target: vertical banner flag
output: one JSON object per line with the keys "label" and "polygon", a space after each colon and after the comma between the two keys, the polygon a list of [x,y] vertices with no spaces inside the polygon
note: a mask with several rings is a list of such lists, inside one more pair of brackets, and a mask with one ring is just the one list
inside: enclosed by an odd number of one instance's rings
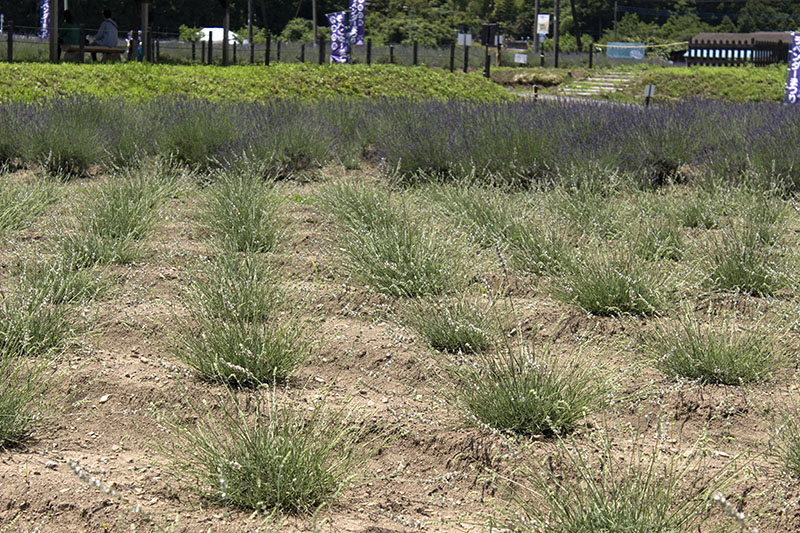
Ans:
{"label": "vertical banner flag", "polygon": [[40,4],[41,16],[41,23],[40,38],[45,39],[49,38],[49,19],[50,15],[49,4],[49,0],[41,0]]}
{"label": "vertical banner flag", "polygon": [[545,35],[549,32],[550,16],[549,14],[539,14],[537,18],[537,24],[536,33],[540,35],[545,34]]}
{"label": "vertical banner flag", "polygon": [[788,76],[786,90],[785,103],[790,104],[794,104],[798,102],[800,87],[800,33],[792,32],[790,40]]}
{"label": "vertical banner flag", "polygon": [[365,6],[366,0],[350,0],[350,43],[354,45],[364,45],[365,29]]}
{"label": "vertical banner flag", "polygon": [[341,11],[343,12],[333,13],[327,15],[331,30],[331,62],[336,63],[347,63],[349,50],[347,31],[347,11]]}

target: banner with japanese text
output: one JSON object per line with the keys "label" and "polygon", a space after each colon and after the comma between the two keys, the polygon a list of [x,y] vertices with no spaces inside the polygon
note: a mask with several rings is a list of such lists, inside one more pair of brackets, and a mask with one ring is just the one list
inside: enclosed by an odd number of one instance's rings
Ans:
{"label": "banner with japanese text", "polygon": [[349,58],[349,50],[347,30],[347,11],[341,11],[343,12],[333,13],[327,15],[331,31],[331,52],[330,57],[332,63],[347,63]]}
{"label": "banner with japanese text", "polygon": [[365,29],[365,8],[366,0],[350,0],[350,43],[354,45],[364,45]]}
{"label": "banner with japanese text", "polygon": [[794,104],[798,102],[798,98],[800,94],[800,33],[792,32],[790,40],[788,75],[786,89],[785,103],[790,104]]}
{"label": "banner with japanese text", "polygon": [[49,38],[49,30],[50,8],[49,0],[41,0],[40,5],[41,17],[41,21],[40,38],[45,39]]}

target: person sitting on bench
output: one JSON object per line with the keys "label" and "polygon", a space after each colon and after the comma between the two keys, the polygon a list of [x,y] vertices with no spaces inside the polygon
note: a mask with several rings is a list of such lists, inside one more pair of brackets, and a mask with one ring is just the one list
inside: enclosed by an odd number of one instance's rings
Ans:
{"label": "person sitting on bench", "polygon": [[[64,10],[63,14],[64,22],[61,27],[59,33],[59,44],[64,45],[79,45],[79,27],[73,22],[72,13],[68,10]],[[60,60],[62,51],[59,45],[58,52],[59,61]]]}
{"label": "person sitting on bench", "polygon": [[[98,46],[103,46],[111,48],[116,47],[118,39],[118,28],[116,23],[111,18],[111,11],[107,9],[103,13],[104,19],[97,33],[91,38],[92,40],[91,44]],[[97,62],[96,52],[91,52],[92,60]]]}

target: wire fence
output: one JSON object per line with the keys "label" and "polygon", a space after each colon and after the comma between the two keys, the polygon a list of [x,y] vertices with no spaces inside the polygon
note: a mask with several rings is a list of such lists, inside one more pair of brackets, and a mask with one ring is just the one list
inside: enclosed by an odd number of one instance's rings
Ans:
{"label": "wire fence", "polygon": [[[445,47],[415,46],[411,44],[397,44],[393,45],[352,46],[351,51],[351,64],[394,64],[406,66],[417,65],[435,68],[462,70],[479,70],[485,67],[487,51],[481,45]],[[293,63],[320,63],[319,43],[284,42],[273,40],[269,43],[250,44],[237,42],[230,44],[228,50],[228,64],[249,64],[252,60],[254,64]],[[179,64],[223,64],[222,41],[198,41],[194,43],[179,41],[176,34],[153,32],[153,62]],[[491,67],[552,67],[555,63],[555,56],[552,51],[536,54],[530,49],[506,49],[491,47],[487,50]],[[49,61],[49,41],[38,36],[38,27],[17,27],[13,36],[13,61],[44,62]],[[592,58],[588,52],[559,53],[559,68],[611,67],[633,62],[606,58],[604,54],[594,53]],[[120,38],[119,46],[128,48],[128,52],[122,56],[122,61],[137,61],[142,58],[138,45],[129,46]],[[8,31],[0,34],[0,61],[9,61]],[[330,45],[326,42],[321,61],[328,63],[330,54]],[[92,35],[97,29],[86,29],[86,35]],[[650,62],[659,62],[660,58],[649,58]]]}

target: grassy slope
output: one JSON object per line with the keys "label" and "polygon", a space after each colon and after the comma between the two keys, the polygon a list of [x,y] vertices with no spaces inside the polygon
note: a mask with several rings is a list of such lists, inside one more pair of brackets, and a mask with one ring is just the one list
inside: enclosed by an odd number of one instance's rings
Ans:
{"label": "grassy slope", "polygon": [[720,99],[737,102],[779,102],[783,100],[786,77],[786,67],[782,65],[771,67],[685,67],[663,68],[642,72],[637,81],[621,94],[615,95],[614,99],[642,101],[645,84],[655,84],[657,99],[676,99],[694,97]]}
{"label": "grassy slope", "polygon": [[[625,91],[608,96],[613,100],[631,102],[642,102],[645,84],[656,84],[656,100],[689,98],[694,97],[721,99],[736,102],[779,102],[783,100],[786,80],[786,66],[729,68],[725,67],[663,67],[636,65],[632,66],[617,66],[613,70],[624,71],[632,75],[635,80]],[[532,84],[543,86],[543,93],[554,93],[560,86],[582,80],[592,74],[601,73],[606,69],[591,70],[578,68],[562,69],[540,69],[498,68],[492,70],[492,80],[506,86],[528,86]]]}
{"label": "grassy slope", "polygon": [[270,66],[241,66],[224,68],[211,66],[183,66],[124,64],[98,64],[94,65],[26,63],[14,64],[1,63],[0,68],[0,100],[30,101],[50,97],[77,94],[101,97],[117,97],[149,99],[161,95],[179,95],[217,99],[233,99],[249,101],[273,97],[310,99],[315,100],[340,96],[359,97],[415,97],[427,99],[462,99],[480,101],[503,101],[512,98],[505,90],[476,74],[451,73],[420,67],[414,68],[385,65],[367,67],[363,65],[332,66],[296,65],[282,64]]}

